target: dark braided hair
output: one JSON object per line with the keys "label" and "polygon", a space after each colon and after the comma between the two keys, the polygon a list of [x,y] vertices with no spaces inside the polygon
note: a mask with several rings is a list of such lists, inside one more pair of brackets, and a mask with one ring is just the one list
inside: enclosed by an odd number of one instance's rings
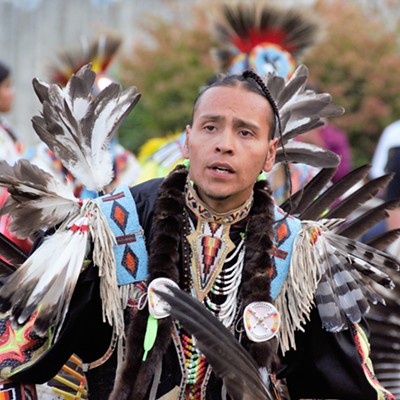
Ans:
{"label": "dark braided hair", "polygon": [[271,106],[276,118],[278,124],[278,128],[279,138],[285,160],[286,160],[284,164],[289,186],[289,210],[287,214],[290,213],[291,206],[292,184],[290,171],[289,164],[287,161],[286,151],[283,140],[283,135],[281,121],[278,107],[269,90],[262,78],[253,71],[251,70],[247,70],[242,73],[243,77],[253,79],[258,85],[264,94],[265,97],[268,101]]}

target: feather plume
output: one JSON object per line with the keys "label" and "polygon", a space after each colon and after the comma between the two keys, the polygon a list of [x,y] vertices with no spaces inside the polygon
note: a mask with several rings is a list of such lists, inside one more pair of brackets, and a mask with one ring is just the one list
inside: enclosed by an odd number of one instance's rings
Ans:
{"label": "feather plume", "polygon": [[[9,226],[10,230],[16,233],[18,237],[25,238],[33,235],[41,230],[56,226],[78,214],[80,207],[77,199],[73,195],[71,186],[64,185],[53,176],[47,173],[27,160],[21,159],[12,168],[6,161],[0,161],[0,186],[6,187],[10,195],[3,206],[0,211],[1,214],[8,214],[12,217],[12,221]],[[29,224],[25,223],[29,220]]]}
{"label": "feather plume", "polygon": [[156,291],[160,296],[171,305],[171,315],[180,321],[183,325],[196,339],[197,345],[212,366],[215,372],[223,381],[230,396],[236,400],[248,400],[256,398],[262,400],[272,400],[273,398],[271,394],[265,386],[258,370],[256,363],[249,354],[238,342],[235,338],[204,306],[191,296],[179,289],[170,287],[173,295],[164,292]]}
{"label": "feather plume", "polygon": [[314,167],[321,168],[333,168],[338,166],[340,162],[340,157],[335,153],[331,151],[323,149],[321,147],[310,144],[297,141],[291,141],[285,145],[285,153],[281,147],[277,149],[275,161],[276,163],[281,162],[294,162],[307,164]]}
{"label": "feather plume", "polygon": [[362,187],[340,201],[340,203],[331,209],[323,218],[344,218],[349,216],[352,212],[356,210],[362,205],[373,198],[379,191],[387,187],[387,186],[392,179],[393,175],[386,175],[365,183]]}
{"label": "feather plume", "polygon": [[[300,201],[296,201],[297,205],[293,208],[291,212],[295,215],[301,214],[312,202],[312,201],[316,199],[323,189],[329,185],[331,178],[335,175],[337,168],[324,168],[316,175],[313,178],[302,190],[301,197]],[[294,196],[298,195],[296,193]]]}
{"label": "feather plume", "polygon": [[118,84],[113,83],[108,86],[95,97],[91,93],[95,75],[90,64],[81,68],[68,82],[67,86],[63,90],[56,84],[47,85],[37,79],[33,79],[33,85],[38,96],[43,102],[42,116],[36,116],[32,118],[33,127],[39,136],[62,162],[65,167],[89,190],[100,192],[110,183],[113,177],[112,160],[108,147],[122,121],[133,108],[139,100],[140,95],[134,86],[122,91]]}
{"label": "feather plume", "polygon": [[330,207],[332,203],[338,199],[345,193],[355,185],[359,182],[366,177],[370,169],[369,165],[358,168],[352,171],[333,185],[327,189],[300,214],[300,219],[305,220],[309,220],[318,219],[322,213],[326,211]]}
{"label": "feather plume", "polygon": [[386,202],[370,209],[358,217],[352,220],[345,225],[340,228],[337,233],[343,236],[350,238],[358,238],[369,229],[375,225],[379,222],[388,217],[388,210],[392,210],[400,206],[400,199],[395,199]]}
{"label": "feather plume", "polygon": [[270,81],[273,87],[277,87],[276,81],[281,80],[283,84],[279,85],[280,90],[272,94],[278,107],[282,123],[283,137],[283,143],[285,144],[296,135],[306,132],[324,123],[322,118],[341,116],[344,112],[344,108],[333,104],[331,95],[327,93],[317,93],[313,90],[305,88],[308,77],[308,68],[304,65],[299,65],[289,80],[285,82],[284,78],[277,76],[273,73],[269,74],[265,79],[267,87],[270,87]]}
{"label": "feather plume", "polygon": [[[0,290],[0,311],[5,312],[10,310],[13,323],[17,325],[24,324],[34,312],[39,312],[34,325],[39,334],[44,334],[49,327],[55,325],[57,335],[67,312],[70,300],[90,244],[93,241],[93,261],[99,269],[100,287],[104,319],[114,326],[118,335],[124,335],[123,311],[120,302],[113,249],[115,238],[105,219],[97,200],[79,200],[74,197],[71,189],[65,188],[53,177],[22,159],[13,168],[4,162],[0,162],[0,185],[6,187],[10,194],[1,212],[10,214],[13,220],[10,226],[20,237],[25,237],[47,228],[56,228],[56,233],[47,238],[30,256],[4,283]],[[33,125],[41,138],[72,173],[91,190],[101,191],[111,178],[111,158],[107,147],[120,123],[140,98],[134,87],[121,92],[119,85],[110,85],[94,98],[92,91],[95,73],[87,65],[71,78],[64,89],[56,85],[49,85],[34,79],[35,90],[43,104],[42,116],[33,118]],[[30,224],[25,224],[28,216]]]}
{"label": "feather plume", "polygon": [[61,86],[65,86],[72,75],[85,65],[91,63],[95,72],[102,73],[106,71],[121,46],[122,40],[118,35],[103,34],[90,42],[89,42],[88,38],[82,38],[80,47],[60,52],[57,59],[53,64],[49,66],[49,74],[51,82],[60,84]]}

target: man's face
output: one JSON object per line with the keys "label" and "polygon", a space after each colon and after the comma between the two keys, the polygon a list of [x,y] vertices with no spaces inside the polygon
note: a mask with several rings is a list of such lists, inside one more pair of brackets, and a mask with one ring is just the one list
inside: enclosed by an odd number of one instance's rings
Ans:
{"label": "man's face", "polygon": [[190,169],[189,176],[196,184],[200,198],[216,212],[224,212],[232,210],[240,206],[249,198],[257,177],[262,170],[270,171],[273,165],[276,151],[277,139],[270,140],[270,122],[274,116],[269,103],[260,95],[238,87],[215,87],[205,91],[199,100],[193,116],[193,125],[186,127],[186,140],[184,150],[184,156],[190,159]]}

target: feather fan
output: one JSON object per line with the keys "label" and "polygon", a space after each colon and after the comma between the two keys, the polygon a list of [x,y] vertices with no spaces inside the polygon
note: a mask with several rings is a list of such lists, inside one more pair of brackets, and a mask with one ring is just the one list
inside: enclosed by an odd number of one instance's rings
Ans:
{"label": "feather fan", "polygon": [[235,400],[249,400],[253,399],[266,400],[272,400],[273,396],[265,386],[255,362],[249,354],[239,343],[227,328],[219,321],[200,303],[190,295],[177,288],[169,287],[173,295],[163,292],[157,291],[157,293],[169,303],[171,307],[171,315],[180,321],[187,331],[195,337],[197,345],[201,352],[206,356],[207,360],[212,366],[214,371],[223,381],[231,398]]}
{"label": "feather fan", "polygon": [[113,177],[112,158],[108,150],[110,143],[114,136],[119,125],[140,99],[140,95],[134,86],[122,91],[118,84],[113,83],[108,86],[95,97],[91,94],[95,76],[90,64],[81,68],[68,82],[67,86],[63,89],[56,84],[48,85],[36,79],[32,80],[35,90],[43,104],[42,116],[36,116],[32,118],[33,127],[43,142],[45,142],[67,169],[89,190],[100,192],[110,183]]}
{"label": "feather fan", "polygon": [[[53,325],[58,333],[68,309],[69,303],[91,241],[93,244],[93,261],[99,269],[101,295],[104,319],[114,326],[118,335],[123,335],[124,329],[123,312],[120,305],[113,248],[115,238],[96,200],[79,200],[74,197],[70,188],[65,188],[53,177],[25,160],[21,160],[12,167],[0,161],[0,185],[6,187],[10,194],[1,212],[10,214],[13,220],[10,228],[21,237],[26,237],[51,227],[56,229],[55,233],[47,238],[30,256],[4,283],[0,290],[0,311],[5,312],[10,310],[13,324],[24,324],[34,312],[39,311],[34,326],[40,335]],[[70,79],[65,89],[55,84],[51,86],[34,79],[34,88],[43,105],[42,117],[33,117],[33,126],[41,138],[54,152],[68,170],[89,189],[101,192],[112,178],[112,165],[108,145],[120,123],[141,97],[133,86],[122,92],[118,85],[109,85],[94,98],[92,90],[95,74],[88,64]]]}
{"label": "feather fan", "polygon": [[81,209],[78,200],[73,194],[71,186],[63,184],[53,176],[26,160],[20,159],[12,168],[6,161],[0,161],[0,186],[7,188],[9,194],[4,205],[0,210],[0,214],[8,214],[12,217],[12,221],[9,226],[10,230],[16,233],[18,237],[25,238],[33,235],[41,230],[56,226],[77,215]]}
{"label": "feather fan", "polygon": [[[308,77],[308,68],[304,65],[299,65],[288,81],[272,73],[265,78],[265,82],[271,93],[278,107],[282,126],[283,135],[280,145],[285,144],[294,137],[324,124],[323,118],[335,117],[343,114],[345,110],[341,107],[333,104],[331,95],[327,93],[318,93],[305,87]],[[276,83],[281,80],[280,84]]]}

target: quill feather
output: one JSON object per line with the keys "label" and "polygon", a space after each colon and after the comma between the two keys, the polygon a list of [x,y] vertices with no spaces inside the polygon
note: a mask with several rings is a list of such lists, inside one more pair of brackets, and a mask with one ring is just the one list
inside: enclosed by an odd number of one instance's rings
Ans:
{"label": "quill feather", "polygon": [[331,186],[306,208],[302,214],[300,215],[300,219],[305,220],[311,220],[319,218],[320,215],[330,207],[333,202],[339,198],[361,180],[365,178],[370,170],[370,166],[362,166],[352,171],[333,185]]}
{"label": "quill feather", "polygon": [[201,304],[191,296],[176,288],[170,288],[174,295],[158,291],[157,293],[171,305],[171,315],[180,321],[189,332],[196,338],[196,342],[199,348],[213,367],[214,371],[222,378],[229,394],[233,399],[237,400],[248,399],[272,400],[272,396],[267,390],[264,385],[254,360],[250,356],[229,331]]}
{"label": "quill feather", "polygon": [[295,215],[303,213],[305,209],[312,203],[326,186],[330,183],[331,178],[335,175],[337,168],[323,168],[318,174],[314,176],[310,182],[304,187],[300,202],[297,205],[292,211]]}
{"label": "quill feather", "polygon": [[388,217],[388,210],[392,210],[400,206],[400,199],[396,199],[385,202],[378,206],[374,207],[363,213],[363,214],[344,225],[340,228],[337,233],[343,236],[350,238],[355,238],[359,237],[369,229],[375,225],[379,222]]}
{"label": "quill feather", "polygon": [[307,164],[314,167],[321,168],[330,168],[337,167],[340,162],[340,157],[335,153],[331,151],[322,149],[321,147],[306,143],[295,141],[290,141],[285,146],[285,153],[282,148],[277,149],[275,162],[294,162]]}
{"label": "quill feather", "polygon": [[392,179],[394,175],[386,175],[370,181],[365,184],[359,189],[353,193],[346,197],[323,217],[328,218],[343,218],[347,217],[354,211],[358,209],[360,205],[364,204],[369,200],[373,198],[379,191],[387,187],[387,186]]}

